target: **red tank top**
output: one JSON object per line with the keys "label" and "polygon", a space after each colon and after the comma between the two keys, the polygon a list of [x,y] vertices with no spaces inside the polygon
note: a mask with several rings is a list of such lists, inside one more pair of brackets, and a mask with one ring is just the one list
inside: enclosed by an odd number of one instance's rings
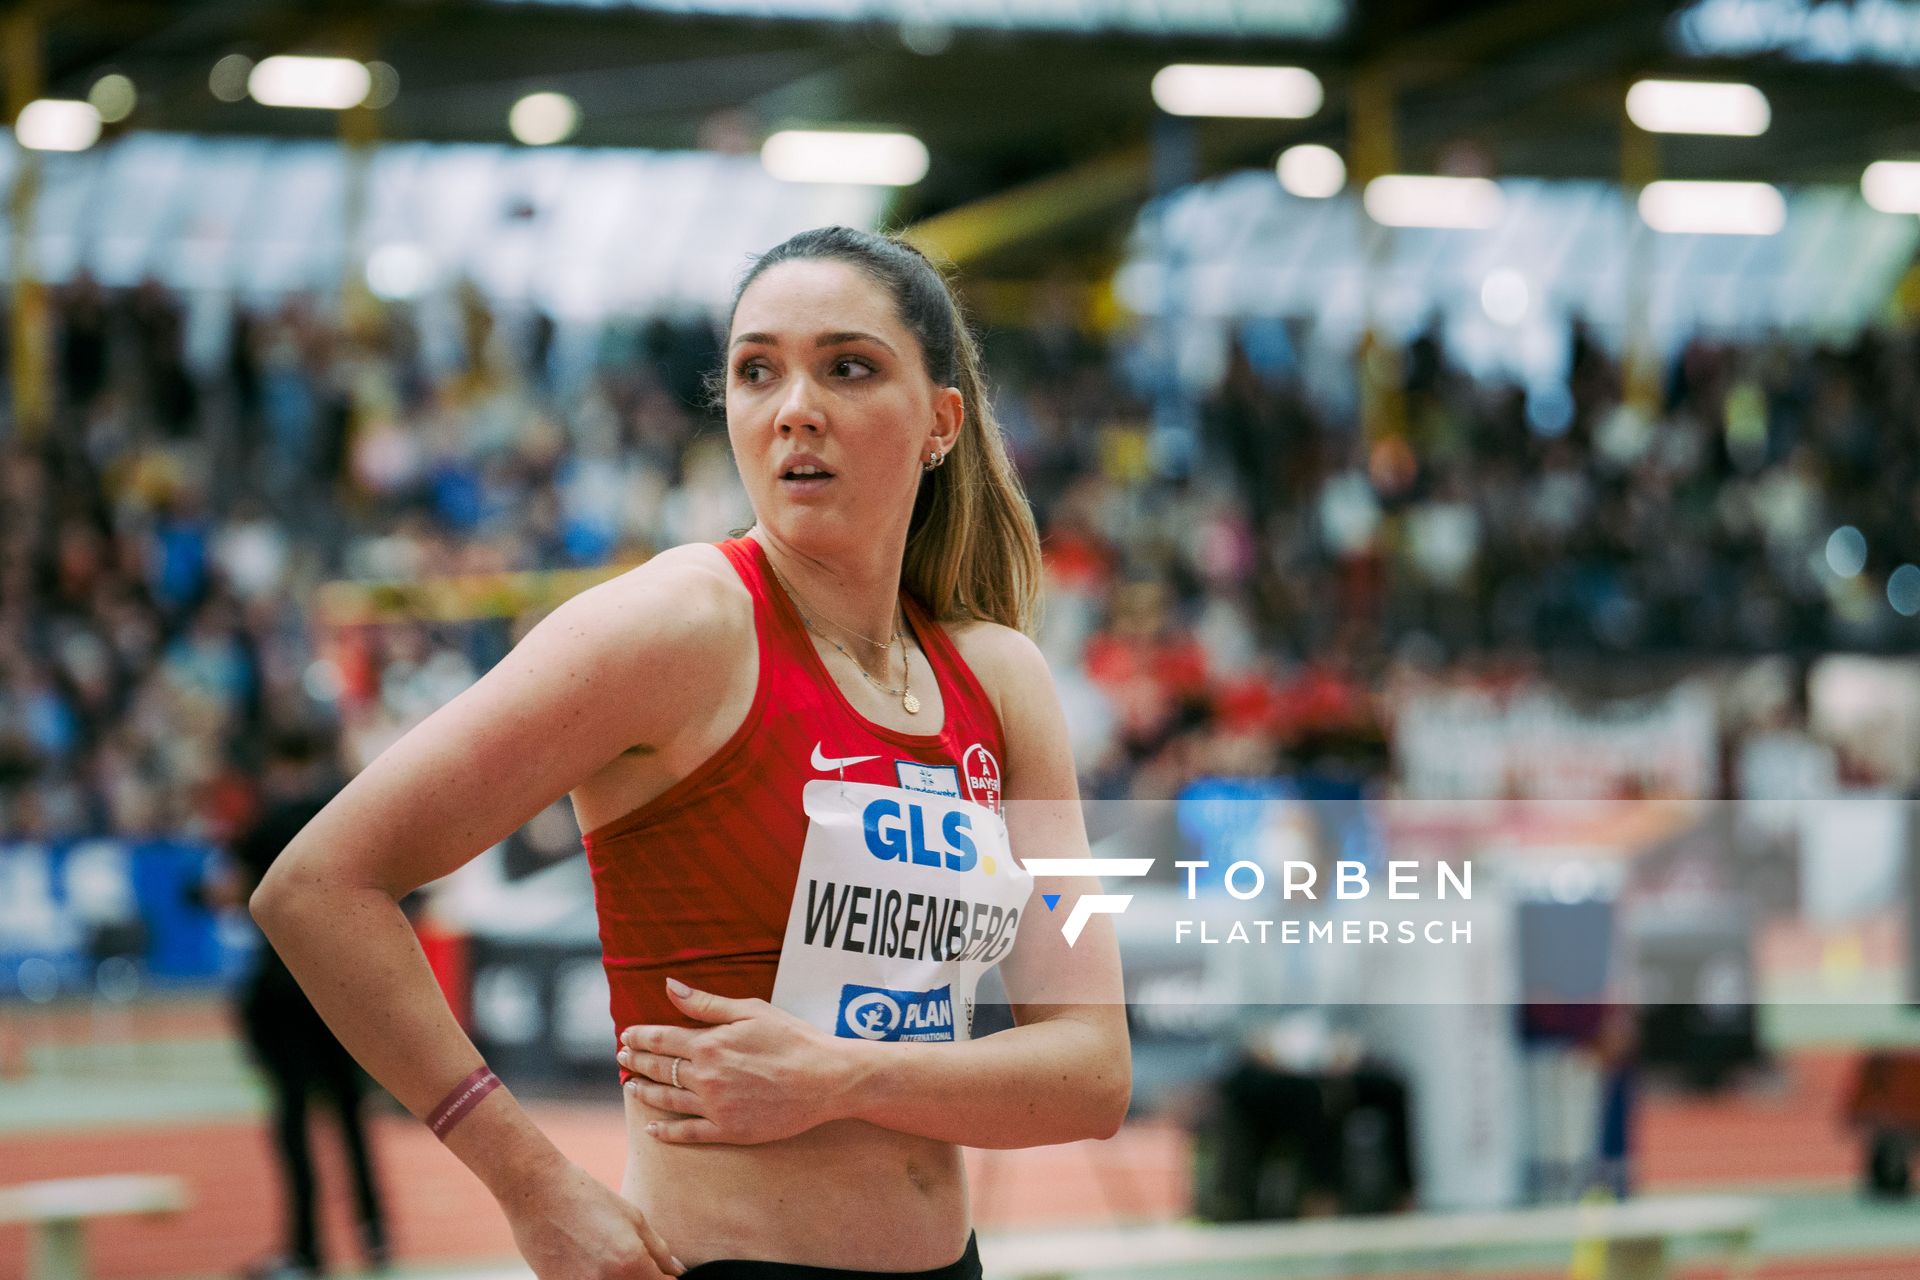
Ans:
{"label": "red tank top", "polygon": [[771,999],[836,1034],[875,1039],[965,1039],[971,1019],[972,977],[1006,955],[1032,880],[1004,851],[1000,766],[1005,746],[996,711],[942,627],[909,594],[902,597],[909,625],[939,684],[945,719],[937,733],[911,734],[873,723],[856,711],[830,676],[756,540],[741,537],[718,544],[753,597],[759,667],[752,707],[725,745],[653,801],[584,835],[616,1032],[636,1023],[693,1025],[664,994],[666,976],[721,995]]}

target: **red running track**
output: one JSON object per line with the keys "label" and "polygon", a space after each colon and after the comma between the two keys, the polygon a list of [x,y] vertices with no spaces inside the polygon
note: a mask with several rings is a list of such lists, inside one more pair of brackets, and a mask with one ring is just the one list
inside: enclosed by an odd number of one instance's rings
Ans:
{"label": "red running track", "polygon": [[[104,1221],[90,1233],[96,1274],[106,1280],[230,1273],[273,1250],[278,1240],[280,1202],[268,1136],[259,1123],[224,1123],[43,1135],[0,1141],[0,1181],[134,1171],[176,1172],[190,1182],[193,1208],[173,1221]],[[1844,1185],[1854,1177],[1858,1148],[1836,1119],[1849,1058],[1838,1053],[1792,1058],[1778,1089],[1699,1099],[1648,1097],[1638,1113],[1641,1174],[1647,1190]],[[976,1222],[983,1231],[1179,1216],[1185,1211],[1186,1140],[1180,1129],[1141,1123],[1106,1142],[1009,1152],[968,1152]],[[415,1121],[383,1112],[374,1123],[378,1165],[392,1211],[396,1256],[407,1263],[512,1258],[511,1234],[482,1186]],[[569,1155],[609,1184],[617,1184],[624,1158],[624,1136],[617,1106],[534,1104],[535,1117]],[[1920,1258],[1867,1258],[1771,1264],[1757,1269],[1763,1280],[1888,1280],[1920,1274]],[[331,1128],[321,1125],[316,1140],[330,1253],[337,1265],[353,1261],[341,1158]],[[0,1278],[21,1273],[24,1241],[20,1228],[0,1229]]]}

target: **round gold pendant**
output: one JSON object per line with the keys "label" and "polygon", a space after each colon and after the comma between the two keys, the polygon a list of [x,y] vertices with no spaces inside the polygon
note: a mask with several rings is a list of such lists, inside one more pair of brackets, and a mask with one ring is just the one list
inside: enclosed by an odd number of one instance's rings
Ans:
{"label": "round gold pendant", "polygon": [[903,695],[902,703],[905,710],[910,714],[916,714],[920,711],[921,705],[919,699],[909,691]]}

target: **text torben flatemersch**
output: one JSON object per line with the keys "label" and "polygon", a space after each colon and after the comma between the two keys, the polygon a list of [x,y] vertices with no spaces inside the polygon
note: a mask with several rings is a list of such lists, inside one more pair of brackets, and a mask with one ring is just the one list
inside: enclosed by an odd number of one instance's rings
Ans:
{"label": "text torben flatemersch", "polygon": [[[1174,920],[1175,942],[1311,945],[1317,944],[1374,945],[1392,943],[1471,944],[1471,921],[1346,919],[1295,919],[1222,920]],[[1420,874],[1424,865],[1432,870],[1432,896],[1435,901],[1472,899],[1472,866],[1463,862],[1459,868],[1445,862],[1388,861],[1384,897],[1393,901],[1418,901],[1426,898]],[[1283,900],[1321,898],[1320,867],[1313,862],[1289,860],[1279,864],[1280,878],[1276,890]],[[1366,863],[1342,860],[1335,863],[1331,884],[1323,887],[1337,901],[1367,900],[1376,891]],[[1255,899],[1268,891],[1266,867],[1256,862],[1241,859],[1228,865],[1221,880],[1229,895],[1240,902]],[[1197,900],[1199,876],[1213,865],[1208,860],[1176,861],[1175,866],[1186,870],[1188,901]]]}

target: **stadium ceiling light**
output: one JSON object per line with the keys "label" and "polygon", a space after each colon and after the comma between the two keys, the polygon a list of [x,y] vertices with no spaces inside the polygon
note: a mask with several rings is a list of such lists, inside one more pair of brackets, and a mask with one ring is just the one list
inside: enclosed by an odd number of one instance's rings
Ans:
{"label": "stadium ceiling light", "polygon": [[252,67],[247,79],[248,92],[258,102],[266,106],[342,110],[357,106],[365,100],[372,85],[372,77],[366,66],[354,60],[341,58],[280,55],[267,58]]}
{"label": "stadium ceiling light", "polygon": [[1630,121],[1647,132],[1731,136],[1757,136],[1765,133],[1770,125],[1770,104],[1760,89],[1744,83],[1655,80],[1641,80],[1630,87],[1625,102]]}
{"label": "stadium ceiling light", "polygon": [[1480,297],[1483,310],[1489,319],[1500,325],[1509,326],[1517,325],[1526,318],[1531,302],[1531,290],[1525,277],[1514,268],[1499,268],[1488,274],[1481,284]]}
{"label": "stadium ceiling light", "polygon": [[1913,617],[1920,614],[1920,567],[1910,563],[1897,567],[1889,577],[1887,584],[1887,595],[1892,608],[1904,617]]}
{"label": "stadium ceiling light", "polygon": [[375,248],[369,256],[365,269],[365,276],[368,287],[375,296],[386,300],[401,301],[418,297],[432,280],[433,264],[428,254],[420,246],[404,243],[392,243]]}
{"label": "stadium ceiling light", "polygon": [[118,123],[131,115],[137,103],[137,91],[133,81],[122,73],[109,73],[97,79],[89,90],[87,100],[96,110],[104,123]]}
{"label": "stadium ceiling light", "polygon": [[1881,212],[1893,214],[1920,214],[1920,161],[1889,161],[1872,162],[1864,171],[1861,181],[1862,196],[1871,207]]}
{"label": "stadium ceiling light", "polygon": [[84,151],[98,139],[101,131],[101,116],[93,105],[84,101],[60,99],[37,99],[26,104],[19,113],[14,128],[15,140],[23,147],[34,150],[68,152]]}
{"label": "stadium ceiling light", "polygon": [[397,98],[400,87],[399,73],[391,64],[378,60],[365,63],[369,74],[369,91],[362,104],[370,109],[379,110],[391,105]]}
{"label": "stadium ceiling light", "polygon": [[1865,569],[1868,557],[1868,547],[1865,537],[1858,528],[1849,525],[1837,528],[1830,535],[1825,548],[1825,560],[1832,572],[1842,578],[1855,578]]}
{"label": "stadium ceiling light", "polygon": [[508,123],[510,131],[516,140],[527,146],[545,146],[563,142],[577,130],[580,115],[578,105],[571,97],[558,92],[545,91],[528,94],[519,99],[510,110]]}
{"label": "stadium ceiling light", "polygon": [[1307,118],[1318,112],[1325,98],[1320,78],[1304,68],[1284,66],[1243,66],[1192,64],[1172,64],[1161,69],[1152,80],[1152,96],[1157,106],[1169,114],[1181,116],[1240,118]]}
{"label": "stadium ceiling light", "polygon": [[767,172],[778,180],[800,183],[828,183],[898,187],[914,185],[924,177],[930,164],[926,146],[913,135],[899,133],[790,130],[773,133],[762,146],[761,161]]}
{"label": "stadium ceiling light", "polygon": [[1643,220],[1656,231],[1679,234],[1772,235],[1781,230],[1785,220],[1785,202],[1779,191],[1769,184],[1746,182],[1660,181],[1648,185],[1640,194],[1638,205]]}
{"label": "stadium ceiling light", "polygon": [[1498,185],[1489,179],[1424,175],[1385,175],[1369,182],[1362,197],[1367,212],[1375,221],[1387,226],[1474,229],[1488,228],[1498,222],[1504,209],[1504,197]]}
{"label": "stadium ceiling light", "polygon": [[1343,189],[1346,181],[1346,167],[1339,153],[1328,147],[1316,144],[1303,144],[1291,147],[1282,152],[1276,163],[1276,174],[1283,188],[1290,194],[1300,198],[1315,199],[1329,198]]}
{"label": "stadium ceiling light", "polygon": [[247,95],[247,81],[255,63],[244,54],[234,53],[223,56],[215,63],[209,74],[209,91],[220,101],[232,103],[242,101]]}

